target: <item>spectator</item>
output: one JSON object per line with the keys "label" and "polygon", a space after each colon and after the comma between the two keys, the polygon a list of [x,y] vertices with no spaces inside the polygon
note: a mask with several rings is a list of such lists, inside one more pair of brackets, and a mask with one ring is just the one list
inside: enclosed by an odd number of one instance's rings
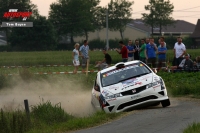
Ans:
{"label": "spectator", "polygon": [[142,38],[141,44],[142,42],[140,49],[139,48],[140,56],[140,61],[144,62],[145,64],[146,62],[146,60],[147,56],[145,51],[146,49],[146,44]]}
{"label": "spectator", "polygon": [[157,47],[155,43],[154,44],[154,39],[152,38],[150,38],[150,43],[146,45],[146,50],[145,51],[147,54],[147,63],[153,65],[150,67],[156,68],[156,55]]}
{"label": "spectator", "polygon": [[82,70],[85,70],[87,62],[88,60],[89,62],[89,50],[88,41],[86,40],[84,40],[84,44],[80,47],[79,52],[80,50],[80,54],[82,57]]}
{"label": "spectator", "polygon": [[160,39],[158,41],[160,45],[159,44],[158,48],[161,47],[161,44],[160,44],[162,40],[164,43],[164,47],[166,47],[166,42],[164,41],[164,37],[160,37]]}
{"label": "spectator", "polygon": [[117,52],[122,55],[122,62],[127,62],[128,58],[128,50],[126,46],[124,45],[123,41],[120,41],[119,44],[121,48],[121,50],[116,49]]}
{"label": "spectator", "polygon": [[149,40],[150,42],[149,38],[146,38],[146,44],[149,44]]}
{"label": "spectator", "polygon": [[176,64],[177,68],[183,59],[183,56],[186,52],[186,48],[184,44],[182,43],[182,39],[183,38],[179,37],[178,36],[177,41],[174,46],[174,58],[175,56],[174,60],[174,64],[175,66]]}
{"label": "spectator", "polygon": [[96,66],[94,67],[98,67],[98,70],[101,70],[111,66],[112,59],[110,55],[108,54],[106,49],[103,49],[103,54],[105,55],[103,60],[102,61],[98,61]]}
{"label": "spectator", "polygon": [[127,46],[128,52],[128,61],[133,61],[134,59],[134,52],[135,52],[134,48],[132,44],[132,41],[130,39]]}
{"label": "spectator", "polygon": [[166,49],[165,44],[163,40],[160,40],[160,45],[162,46],[158,47],[158,53],[157,51],[158,57],[158,70],[162,69],[160,68],[162,67],[166,67],[165,63],[166,65],[166,57],[167,47]]}
{"label": "spectator", "polygon": [[190,56],[187,52],[184,56],[184,58],[178,66],[171,66],[171,70],[174,71],[176,69],[182,69],[186,71],[189,71],[193,69],[193,62],[190,58]]}
{"label": "spectator", "polygon": [[79,50],[79,45],[77,42],[74,47],[75,47],[75,48],[72,53],[73,61],[74,67],[75,67],[73,72],[76,73],[77,73],[78,68],[80,64],[79,57],[79,53],[78,48]]}
{"label": "spectator", "polygon": [[200,56],[197,56],[194,62],[194,68],[196,69],[200,69]]}
{"label": "spectator", "polygon": [[[139,54],[139,50],[140,48],[139,44],[139,40],[135,40],[134,51],[135,49],[134,56],[134,60],[139,60],[139,56],[140,58]],[[142,44],[144,44],[144,40],[143,39],[141,40]]]}

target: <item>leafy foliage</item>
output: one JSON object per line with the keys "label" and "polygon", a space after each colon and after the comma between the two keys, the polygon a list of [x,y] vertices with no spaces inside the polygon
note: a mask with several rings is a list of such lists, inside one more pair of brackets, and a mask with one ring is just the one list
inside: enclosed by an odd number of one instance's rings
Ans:
{"label": "leafy foliage", "polygon": [[161,34],[163,25],[164,26],[172,25],[175,22],[173,18],[169,16],[173,13],[174,5],[173,7],[173,3],[172,5],[169,0],[165,1],[166,0],[149,0],[149,5],[147,5],[145,6],[145,10],[151,11],[150,12],[149,14],[145,13],[141,14],[144,16],[142,18],[145,23],[146,24],[151,26],[152,28],[152,36],[153,34],[153,28],[159,27],[160,29],[160,36]]}
{"label": "leafy foliage", "polygon": [[13,27],[12,32],[9,38],[12,49],[18,51],[37,51],[52,50],[56,48],[57,46],[57,42],[56,33],[53,26],[51,22],[44,17],[42,16],[38,16],[36,19],[32,18],[31,19],[32,23],[33,21],[33,27],[19,28],[14,28]]}
{"label": "leafy foliage", "polygon": [[[95,29],[95,25],[98,21],[98,14],[95,9],[95,7],[99,4],[99,0],[60,0],[56,3],[52,3],[50,6],[49,18],[52,23],[56,26],[56,29],[59,35],[67,35],[71,37],[71,42],[74,42],[73,37],[79,35],[79,36],[84,35],[85,35],[86,39],[88,39],[88,32],[90,31],[94,31]],[[93,13],[97,15],[94,17]]]}
{"label": "leafy foliage", "polygon": [[109,4],[108,5],[108,11],[109,17],[108,15],[109,21],[109,29],[115,31],[119,31],[121,36],[122,41],[123,39],[123,31],[125,30],[127,23],[129,23],[131,20],[131,13],[132,9],[131,7],[133,4],[134,3],[126,0],[114,0],[116,1],[111,0]]}

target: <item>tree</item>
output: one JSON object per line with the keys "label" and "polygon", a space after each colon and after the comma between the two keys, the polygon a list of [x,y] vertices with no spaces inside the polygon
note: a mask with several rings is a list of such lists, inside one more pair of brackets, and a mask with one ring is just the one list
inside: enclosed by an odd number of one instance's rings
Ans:
{"label": "tree", "polygon": [[108,5],[108,11],[109,17],[108,15],[109,23],[109,29],[112,31],[119,31],[122,39],[123,41],[123,33],[126,27],[127,23],[129,23],[131,20],[131,14],[132,16],[131,12],[132,10],[131,6],[132,6],[134,2],[130,2],[126,0],[114,0],[116,1],[111,0],[109,4]]}
{"label": "tree", "polygon": [[71,42],[74,42],[73,39],[74,36],[81,35],[85,35],[86,39],[88,39],[88,32],[90,31],[94,31],[96,27],[93,15],[94,12],[95,14],[95,7],[99,4],[99,0],[58,0],[58,2],[56,3],[52,3],[50,6],[49,18],[54,25],[55,25],[59,35],[67,35],[71,36]]}
{"label": "tree", "polygon": [[13,28],[11,34],[9,38],[10,44],[13,50],[22,51],[38,51],[51,50],[55,50],[56,46],[57,48],[57,43],[56,32],[51,22],[44,17],[43,16],[39,16],[35,19],[36,18],[30,18],[30,19],[33,23],[33,27],[19,28]]}
{"label": "tree", "polygon": [[172,5],[169,0],[166,1],[162,0],[149,0],[150,5],[146,5],[145,8],[145,10],[151,11],[150,12],[149,14],[143,13],[142,12],[143,17],[142,18],[145,24],[150,25],[152,29],[152,36],[153,34],[153,28],[158,27],[159,27],[160,36],[162,33],[162,27],[169,26],[167,25],[171,25],[175,22],[173,18],[169,16],[173,13],[174,5],[173,7],[173,3]]}
{"label": "tree", "polygon": [[[13,21],[6,18],[3,18],[4,13],[7,12],[8,12],[9,9],[18,9],[18,11],[28,11],[32,12],[32,13],[31,17],[35,17],[34,18],[38,16],[39,15],[38,11],[37,6],[31,3],[30,0],[0,0],[0,25],[2,22]],[[5,31],[8,38],[9,38],[10,32],[11,32],[11,28],[7,27],[1,27],[0,29],[1,31]],[[17,18],[19,19],[15,19],[13,20],[22,21],[22,18]]]}

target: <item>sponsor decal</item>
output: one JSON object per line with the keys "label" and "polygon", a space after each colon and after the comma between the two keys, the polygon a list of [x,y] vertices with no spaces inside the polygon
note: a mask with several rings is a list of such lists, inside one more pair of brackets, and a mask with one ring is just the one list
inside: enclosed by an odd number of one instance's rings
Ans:
{"label": "sponsor decal", "polygon": [[136,82],[135,85],[142,85],[142,82]]}
{"label": "sponsor decal", "polygon": [[107,100],[109,103],[109,101],[113,101],[117,99],[115,98]]}
{"label": "sponsor decal", "polygon": [[132,85],[136,84],[134,83],[139,81],[138,80],[137,78],[132,78],[134,79],[130,79],[122,82],[123,87],[127,87],[131,85]]}
{"label": "sponsor decal", "polygon": [[108,88],[111,90],[114,89],[116,90],[120,88],[117,86],[112,86]]}

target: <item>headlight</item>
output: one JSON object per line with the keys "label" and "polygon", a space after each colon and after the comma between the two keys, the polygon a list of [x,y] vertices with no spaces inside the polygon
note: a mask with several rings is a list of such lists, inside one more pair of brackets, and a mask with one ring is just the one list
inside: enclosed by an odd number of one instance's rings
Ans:
{"label": "headlight", "polygon": [[105,99],[111,99],[116,98],[121,96],[123,96],[119,93],[105,97]]}
{"label": "headlight", "polygon": [[146,84],[146,89],[153,87],[160,84],[161,86],[161,90],[165,89],[165,87],[162,79],[160,77],[160,80],[154,82],[147,85]]}

